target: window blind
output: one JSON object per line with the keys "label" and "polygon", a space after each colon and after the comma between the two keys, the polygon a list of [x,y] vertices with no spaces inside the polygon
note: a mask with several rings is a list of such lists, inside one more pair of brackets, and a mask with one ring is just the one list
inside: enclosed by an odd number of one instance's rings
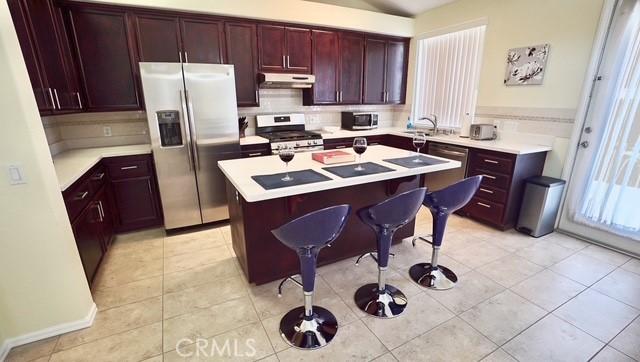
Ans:
{"label": "window blind", "polygon": [[466,113],[471,115],[475,112],[477,90],[484,37],[485,25],[418,40],[418,53],[413,116],[417,124],[426,124],[418,118],[438,115],[439,127],[460,128]]}

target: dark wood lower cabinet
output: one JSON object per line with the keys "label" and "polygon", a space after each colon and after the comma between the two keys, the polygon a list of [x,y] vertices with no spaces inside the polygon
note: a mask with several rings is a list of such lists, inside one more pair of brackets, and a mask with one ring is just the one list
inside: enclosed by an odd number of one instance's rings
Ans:
{"label": "dark wood lower cabinet", "polygon": [[162,225],[162,216],[156,178],[151,154],[107,158],[94,166],[72,185],[63,192],[63,196],[87,279],[91,284],[102,259],[110,247],[116,233]]}

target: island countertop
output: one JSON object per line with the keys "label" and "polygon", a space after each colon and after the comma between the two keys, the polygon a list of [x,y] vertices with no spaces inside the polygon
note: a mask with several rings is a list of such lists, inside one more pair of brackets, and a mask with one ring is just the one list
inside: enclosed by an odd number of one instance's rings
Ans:
{"label": "island countertop", "polygon": [[[444,163],[409,169],[382,160],[410,156],[415,153],[409,151],[381,145],[369,146],[362,159],[363,162],[374,162],[390,168],[394,171],[356,177],[342,178],[322,169],[326,167],[335,166],[346,164],[326,165],[313,160],[311,152],[297,153],[294,158],[289,164],[289,171],[295,171],[309,169],[316,171],[330,178],[332,180],[295,186],[266,190],[250,177],[254,176],[281,173],[285,171],[285,165],[276,155],[219,161],[218,165],[226,177],[247,202],[254,202],[350,186],[428,173],[461,167],[460,162],[428,155],[433,158],[448,161]],[[353,153],[352,149],[343,149],[342,151]]]}

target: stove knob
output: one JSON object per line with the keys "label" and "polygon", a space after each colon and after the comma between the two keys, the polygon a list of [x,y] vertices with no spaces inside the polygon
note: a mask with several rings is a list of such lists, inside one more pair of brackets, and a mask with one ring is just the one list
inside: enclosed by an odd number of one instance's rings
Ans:
{"label": "stove knob", "polygon": [[299,147],[300,145],[297,141],[295,144],[296,147]]}

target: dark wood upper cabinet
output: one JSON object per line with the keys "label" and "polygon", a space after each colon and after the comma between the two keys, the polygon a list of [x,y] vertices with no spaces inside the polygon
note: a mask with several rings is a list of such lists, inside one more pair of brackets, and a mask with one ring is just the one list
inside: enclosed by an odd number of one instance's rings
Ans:
{"label": "dark wood upper cabinet", "polygon": [[55,7],[51,0],[9,0],[8,4],[12,15],[24,57],[30,59],[25,61],[27,66],[39,109],[44,114],[73,112],[81,109],[81,102],[78,87],[77,76],[71,55],[63,21],[59,8]]}
{"label": "dark wood upper cabinet", "polygon": [[258,27],[258,37],[259,43],[258,47],[259,51],[259,69],[264,72],[275,71],[283,71],[286,69],[285,32],[285,26],[279,26],[260,24]]}
{"label": "dark wood upper cabinet", "polygon": [[308,104],[336,104],[339,100],[339,58],[338,54],[339,48],[339,33],[330,31],[313,30],[313,64],[314,74],[316,78],[313,86],[311,90],[305,92],[305,97],[311,91],[313,99],[304,101]]}
{"label": "dark wood upper cabinet", "polygon": [[258,29],[259,70],[263,72],[278,72],[311,73],[311,29],[288,27],[283,26],[266,24],[259,24]]}
{"label": "dark wood upper cabinet", "polygon": [[224,25],[222,21],[212,21],[184,18],[180,18],[180,26],[185,62],[201,63],[220,64],[224,63]]}
{"label": "dark wood upper cabinet", "polygon": [[311,73],[311,47],[312,43],[311,36],[311,30],[307,29],[287,27],[285,28],[286,48],[286,67],[287,71],[306,73]]}
{"label": "dark wood upper cabinet", "polygon": [[134,16],[138,49],[139,62],[182,62],[182,57],[179,27],[179,22],[177,17],[151,15],[143,14],[137,14]]}
{"label": "dark wood upper cabinet", "polygon": [[395,40],[380,38],[367,38],[365,45],[365,61],[363,102],[367,104],[395,104],[404,103],[405,99],[408,52],[408,42],[403,40]]}
{"label": "dark wood upper cabinet", "polygon": [[381,104],[385,102],[386,97],[385,80],[386,42],[385,40],[377,39],[366,39],[365,54],[365,60],[363,102],[367,104]]}
{"label": "dark wood upper cabinet", "polygon": [[340,60],[339,73],[340,103],[349,104],[357,104],[362,102],[363,63],[364,59],[364,38],[361,34],[340,33],[339,50]]}
{"label": "dark wood upper cabinet", "polygon": [[257,46],[256,25],[252,23],[234,22],[225,22],[226,62],[234,65],[237,102],[238,106],[259,106],[259,99],[257,79]]}
{"label": "dark wood upper cabinet", "polygon": [[71,25],[70,30],[80,73],[80,77],[85,96],[85,108],[89,111],[108,111],[135,110],[143,108],[136,80],[138,72],[133,52],[134,47],[130,31],[127,25],[127,15],[123,11],[96,9],[85,7],[72,7],[68,10]]}
{"label": "dark wood upper cabinet", "polygon": [[387,46],[386,83],[387,98],[385,103],[401,104],[405,102],[407,69],[408,49],[408,44],[404,41],[388,41]]}

